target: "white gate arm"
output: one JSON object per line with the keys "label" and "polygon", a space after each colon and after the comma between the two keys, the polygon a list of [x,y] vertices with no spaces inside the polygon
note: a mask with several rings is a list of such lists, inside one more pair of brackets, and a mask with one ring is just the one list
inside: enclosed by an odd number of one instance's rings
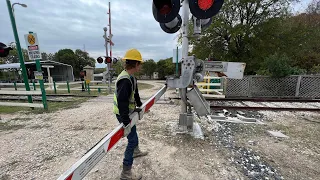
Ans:
{"label": "white gate arm", "polygon": [[[83,179],[100,160],[105,156],[124,135],[123,123],[121,123],[110,133],[108,134],[102,139],[89,151],[79,160],[74,164],[65,172],[57,180],[78,180]],[[143,118],[144,113],[150,109],[160,98],[167,90],[167,86],[163,86],[159,91],[143,104],[139,110],[134,112],[129,116],[131,120],[130,124],[131,128],[135,125],[137,121]]]}

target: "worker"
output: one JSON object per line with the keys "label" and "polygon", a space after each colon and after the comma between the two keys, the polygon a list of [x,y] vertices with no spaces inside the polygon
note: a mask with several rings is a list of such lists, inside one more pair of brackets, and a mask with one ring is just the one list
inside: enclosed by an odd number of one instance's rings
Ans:
{"label": "worker", "polygon": [[143,62],[141,54],[137,49],[129,49],[126,53],[123,59],[124,63],[124,69],[117,78],[116,83],[116,87],[114,95],[114,102],[113,111],[117,118],[119,123],[123,123],[124,133],[124,137],[127,137],[128,143],[124,154],[123,165],[123,169],[121,173],[120,178],[122,180],[126,179],[127,180],[140,179],[143,177],[140,175],[133,175],[132,170],[133,158],[144,156],[148,154],[148,152],[144,152],[139,149],[139,142],[135,124],[131,129],[130,123],[131,121],[129,115],[135,110],[136,106],[139,107],[142,105],[139,94],[138,89],[137,80],[133,75],[141,70],[141,65]]}

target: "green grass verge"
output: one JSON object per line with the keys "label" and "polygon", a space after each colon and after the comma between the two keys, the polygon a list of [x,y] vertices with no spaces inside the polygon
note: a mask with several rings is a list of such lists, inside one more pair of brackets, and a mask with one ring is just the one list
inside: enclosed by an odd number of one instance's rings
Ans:
{"label": "green grass verge", "polygon": [[6,114],[15,113],[21,111],[26,111],[31,110],[31,108],[25,107],[17,107],[5,106],[1,106],[0,110],[0,114]]}
{"label": "green grass verge", "polygon": [[48,102],[48,110],[45,110],[41,108],[39,108],[29,111],[31,113],[41,113],[54,112],[63,109],[70,109],[78,107],[79,105],[80,104],[87,101],[90,98],[88,97],[78,97],[76,98],[72,98],[72,101],[64,102]]}
{"label": "green grass verge", "polygon": [[[14,89],[14,86],[12,85],[7,85],[5,86],[1,86],[1,88],[10,88]],[[17,88],[20,89],[25,89],[25,86],[23,85],[17,85]],[[40,85],[36,85],[36,90],[40,90]],[[32,88],[33,86],[33,84],[31,83],[29,83],[29,87]],[[50,86],[46,85],[43,87],[47,88]]]}
{"label": "green grass verge", "polygon": [[143,83],[138,83],[138,86],[139,90],[150,89],[154,87],[154,86],[149,84]]}
{"label": "green grass verge", "polygon": [[[5,114],[16,113],[22,111],[26,112],[27,113],[36,113],[36,114],[40,113],[44,113],[53,112],[63,109],[67,109],[74,108],[78,107],[79,104],[84,102],[88,100],[91,97],[75,97],[77,98],[72,98],[72,101],[64,102],[47,102],[49,107],[48,110],[45,110],[41,108],[34,108],[34,109],[26,107],[15,107],[1,106],[0,110],[0,114]],[[27,102],[25,101],[19,101],[22,102]],[[40,103],[39,101],[38,103]]]}
{"label": "green grass verge", "polygon": [[57,90],[56,94],[54,91],[55,90],[46,90],[46,94],[50,95],[61,94],[68,94],[77,95],[90,96],[107,95],[108,95],[108,94],[107,90],[101,90],[101,93],[100,93],[95,89],[91,90],[90,91],[90,95],[88,91],[81,92],[83,91],[79,90],[71,90],[69,94],[67,90]]}

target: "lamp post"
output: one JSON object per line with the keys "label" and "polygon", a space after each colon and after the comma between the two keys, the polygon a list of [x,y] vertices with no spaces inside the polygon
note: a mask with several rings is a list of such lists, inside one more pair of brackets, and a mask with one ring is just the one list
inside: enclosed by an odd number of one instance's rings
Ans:
{"label": "lamp post", "polygon": [[[15,39],[16,45],[18,52],[19,59],[20,63],[20,66],[22,70],[22,73],[25,85],[26,91],[30,91],[30,88],[27,75],[26,68],[24,62],[24,60],[20,43],[16,26],[16,24],[13,12],[13,6],[15,5],[19,5],[23,7],[27,7],[27,5],[18,3],[11,4],[10,0],[6,0],[10,18],[11,20],[12,27]],[[28,102],[31,103],[32,103],[32,99],[31,95],[28,95]]]}
{"label": "lamp post", "polygon": [[13,3],[11,7],[12,7],[12,11],[14,15],[14,5],[19,5],[26,8],[28,6],[25,4],[17,3]]}

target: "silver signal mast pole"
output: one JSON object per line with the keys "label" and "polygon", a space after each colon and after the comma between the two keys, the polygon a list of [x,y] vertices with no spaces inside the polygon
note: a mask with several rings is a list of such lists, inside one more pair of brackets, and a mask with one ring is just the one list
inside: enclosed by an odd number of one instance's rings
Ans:
{"label": "silver signal mast pole", "polygon": [[[189,13],[189,4],[188,0],[184,0],[183,2],[182,9],[183,7],[182,22],[183,22],[182,27],[182,61],[188,57],[188,42],[188,31]],[[185,126],[187,119],[186,112],[187,114],[187,105],[185,101],[186,99],[187,88],[182,88],[178,90],[180,90],[181,99],[181,113],[179,119],[179,125],[184,126]],[[184,70],[185,69],[181,69],[181,74],[183,74]]]}
{"label": "silver signal mast pole", "polygon": [[[110,51],[110,57],[112,61],[112,47],[113,43],[112,40],[111,25],[111,4],[109,1],[109,13],[108,11],[109,19],[109,35]],[[108,74],[109,89],[109,93],[111,93],[112,92],[111,87],[112,75],[113,73],[111,71],[112,63],[110,63],[107,65],[109,69]]]}
{"label": "silver signal mast pole", "polygon": [[[107,29],[108,31],[107,27],[105,27],[103,28],[104,32],[104,36],[103,36],[105,40],[106,56],[107,58],[108,56],[108,44],[109,40],[107,36]],[[111,89],[110,76],[110,68],[108,62],[107,64],[106,69],[108,76],[108,80],[109,78],[108,82],[110,83],[108,83],[109,93],[111,93]]]}
{"label": "silver signal mast pole", "polygon": [[108,28],[106,27],[103,28],[104,32],[104,36],[103,36],[105,40],[106,56],[108,56],[108,41],[107,32]]}
{"label": "silver signal mast pole", "polygon": [[109,1],[109,13],[108,11],[109,17],[109,33],[110,47],[110,56],[112,60],[112,48],[113,44],[112,39],[112,33],[111,29],[112,31],[111,24],[111,4]]}

